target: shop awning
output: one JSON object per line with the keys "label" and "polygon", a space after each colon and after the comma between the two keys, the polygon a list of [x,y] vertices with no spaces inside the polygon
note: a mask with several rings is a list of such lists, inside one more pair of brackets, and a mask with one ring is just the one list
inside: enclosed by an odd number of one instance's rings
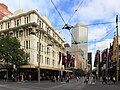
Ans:
{"label": "shop awning", "polygon": [[33,65],[20,65],[22,66],[17,66],[17,68],[37,68]]}
{"label": "shop awning", "polygon": [[42,66],[39,68],[44,69],[56,70],[60,70],[60,68],[56,68],[47,66]]}
{"label": "shop awning", "polygon": [[[40,66],[41,69],[45,69],[54,70],[58,70],[68,72],[74,72],[71,70],[66,70],[58,68],[46,66]],[[38,66],[32,65],[20,65],[22,66],[17,66],[17,68],[27,68],[25,69],[29,68],[28,69],[32,68],[36,68],[37,70]]]}

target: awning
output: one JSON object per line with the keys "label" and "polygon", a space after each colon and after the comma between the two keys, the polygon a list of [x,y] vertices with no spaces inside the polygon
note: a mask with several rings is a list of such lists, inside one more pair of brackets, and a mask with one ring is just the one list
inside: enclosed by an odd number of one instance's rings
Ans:
{"label": "awning", "polygon": [[[60,68],[56,68],[47,66],[42,66],[39,68],[44,69],[55,70],[60,70]],[[38,67],[37,65],[36,69]]]}
{"label": "awning", "polygon": [[[41,69],[45,69],[54,70],[58,70],[68,72],[74,72],[71,70],[66,70],[58,68],[51,67],[47,66],[40,66]],[[17,68],[27,68],[25,69],[29,68],[28,69],[32,68],[36,68],[37,70],[38,66],[32,65],[20,65],[22,66],[17,66]]]}
{"label": "awning", "polygon": [[17,66],[17,68],[37,68],[33,65],[20,65],[22,66]]}
{"label": "awning", "polygon": [[71,70],[64,70],[62,71],[69,72],[74,72]]}
{"label": "awning", "polygon": [[[32,65],[20,65],[22,66],[17,66],[17,68],[38,68],[38,66]],[[57,68],[45,66],[40,66],[41,69],[45,69],[56,70],[60,70],[60,68]]]}

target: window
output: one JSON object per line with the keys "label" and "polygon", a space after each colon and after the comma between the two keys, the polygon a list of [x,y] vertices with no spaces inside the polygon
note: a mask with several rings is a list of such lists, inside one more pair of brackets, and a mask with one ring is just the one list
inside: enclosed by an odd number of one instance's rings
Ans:
{"label": "window", "polygon": [[29,50],[30,48],[30,39],[29,41]]}
{"label": "window", "polygon": [[43,22],[42,24],[42,29],[43,27]]}
{"label": "window", "polygon": [[37,53],[37,55],[37,61],[38,63],[38,59],[39,57]]}
{"label": "window", "polygon": [[53,32],[53,37],[54,39],[55,35]]}
{"label": "window", "polygon": [[50,49],[51,48],[47,47],[47,54],[50,55]]}
{"label": "window", "polygon": [[27,16],[27,24],[29,22],[29,18]]}
{"label": "window", "polygon": [[1,29],[3,29],[3,25],[1,23]]}
{"label": "window", "polygon": [[50,34],[50,28],[48,31],[48,34]]}
{"label": "window", "polygon": [[49,65],[49,58],[47,58],[47,65]]}
{"label": "window", "polygon": [[40,55],[39,59],[40,57],[40,64],[41,62],[42,55]]}
{"label": "window", "polygon": [[55,64],[55,60],[53,58],[52,62],[52,66],[56,65]]}
{"label": "window", "polygon": [[52,54],[53,57],[55,57],[55,51],[53,51]]}
{"label": "window", "polygon": [[17,26],[19,26],[19,20],[17,20]]}
{"label": "window", "polygon": [[16,31],[16,38],[18,38],[18,31]]}
{"label": "window", "polygon": [[16,19],[14,22],[15,28],[16,26]]}
{"label": "window", "polygon": [[37,49],[38,51],[39,44],[37,41]]}
{"label": "window", "polygon": [[11,27],[10,26],[10,23],[8,21],[8,27],[7,28]]}
{"label": "window", "polygon": [[40,50],[43,52],[43,44],[42,47]]}
{"label": "window", "polygon": [[28,49],[28,41],[26,41],[26,49]]}
{"label": "window", "polygon": [[41,20],[39,23],[41,29]]}
{"label": "window", "polygon": [[24,23],[26,24],[26,16],[24,19]]}
{"label": "window", "polygon": [[40,47],[38,42],[38,44],[38,49],[41,51],[43,51],[43,44],[42,46],[40,42]]}

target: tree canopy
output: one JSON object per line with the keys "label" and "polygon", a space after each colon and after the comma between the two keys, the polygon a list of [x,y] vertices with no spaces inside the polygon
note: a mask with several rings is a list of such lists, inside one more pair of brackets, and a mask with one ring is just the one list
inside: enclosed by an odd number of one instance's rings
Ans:
{"label": "tree canopy", "polygon": [[84,72],[85,73],[82,69],[75,69],[74,72],[75,70],[75,75],[78,76],[84,76]]}
{"label": "tree canopy", "polygon": [[14,37],[6,36],[1,36],[0,39],[0,59],[2,59],[5,63],[10,64],[14,64],[18,66],[19,65],[23,65],[28,64],[28,59],[27,61],[28,58],[28,54],[27,56],[23,49],[20,48],[20,46],[21,46],[19,41],[17,41],[19,40]]}

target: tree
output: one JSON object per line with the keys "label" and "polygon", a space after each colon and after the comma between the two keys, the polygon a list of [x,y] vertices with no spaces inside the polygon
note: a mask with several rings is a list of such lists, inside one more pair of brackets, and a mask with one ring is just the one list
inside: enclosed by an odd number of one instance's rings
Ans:
{"label": "tree", "polygon": [[28,54],[27,56],[23,49],[20,48],[20,46],[21,46],[19,41],[17,41],[19,40],[14,37],[6,36],[1,36],[0,39],[0,59],[2,59],[5,63],[5,64],[9,65],[8,64],[14,65],[15,63],[16,66],[28,64],[28,59],[27,61],[28,56]]}
{"label": "tree", "polygon": [[75,69],[74,72],[75,70],[75,75],[78,76],[83,76],[84,75],[84,71],[81,69]]}

